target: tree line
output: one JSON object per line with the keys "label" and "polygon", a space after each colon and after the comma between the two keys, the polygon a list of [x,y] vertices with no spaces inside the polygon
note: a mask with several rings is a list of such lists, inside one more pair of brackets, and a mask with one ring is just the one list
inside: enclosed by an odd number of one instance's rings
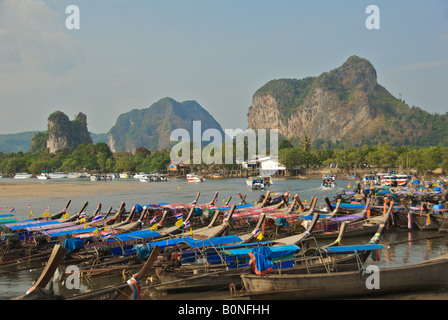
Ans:
{"label": "tree line", "polygon": [[[355,170],[370,169],[374,170],[378,169],[385,170],[398,168],[405,171],[412,169],[420,173],[429,173],[438,168],[442,168],[444,173],[448,173],[448,147],[436,146],[427,147],[393,146],[387,143],[379,143],[375,145],[365,145],[360,147],[323,149],[314,148],[309,138],[305,137],[298,146],[293,144],[288,140],[282,140],[279,145],[279,161],[290,173],[299,167],[302,173],[309,169],[328,168],[332,166],[348,173]],[[0,153],[0,172],[4,174],[14,174],[20,172],[39,174],[45,170],[51,172],[98,172],[102,173],[125,172],[165,172],[170,160],[170,150],[149,150],[143,147],[138,148],[133,152],[112,152],[106,143],[98,143],[96,144],[81,144],[75,148],[68,148],[51,153],[46,150],[25,152]],[[200,163],[194,168],[203,171],[218,169],[237,169],[240,165],[225,165],[224,160],[222,165]],[[247,157],[247,149],[243,154]]]}
{"label": "tree line", "polygon": [[360,147],[327,149],[313,149],[309,140],[306,136],[300,146],[294,146],[287,140],[283,140],[279,146],[279,162],[283,164],[289,172],[298,167],[302,169],[311,169],[334,166],[343,171],[348,173],[357,170],[364,169],[381,170],[398,169],[404,171],[415,170],[419,173],[430,173],[441,167],[444,173],[448,173],[448,147],[435,146],[425,147],[397,146],[393,146],[388,143],[379,143],[376,145],[365,145]]}
{"label": "tree line", "polygon": [[68,148],[51,153],[47,150],[43,151],[37,151],[9,153],[0,153],[0,171],[4,174],[12,174],[20,172],[28,172],[34,174],[39,174],[44,171],[53,172],[98,172],[102,173],[123,172],[160,172],[166,170],[166,167],[170,161],[169,151],[165,150],[161,151],[154,150],[151,152],[145,148],[141,147],[132,152],[122,152],[112,153],[109,147],[106,143],[99,143],[95,144],[81,144],[75,148]]}

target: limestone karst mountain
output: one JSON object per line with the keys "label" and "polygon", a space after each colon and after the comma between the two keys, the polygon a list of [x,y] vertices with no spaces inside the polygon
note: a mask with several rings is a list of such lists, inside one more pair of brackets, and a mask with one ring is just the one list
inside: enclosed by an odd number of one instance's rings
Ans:
{"label": "limestone karst mountain", "polygon": [[170,141],[171,132],[176,129],[186,129],[192,137],[193,121],[201,121],[201,135],[204,130],[211,128],[219,130],[222,134],[222,129],[219,123],[202,107],[195,101],[189,101],[179,102],[169,97],[160,100],[150,106],[149,108],[132,110],[119,116],[116,123],[108,133],[108,145],[112,151],[133,151],[139,147],[144,147],[150,150],[155,149],[161,150],[169,148],[174,143]]}
{"label": "limestone karst mountain", "polygon": [[307,136],[317,146],[331,146],[337,144],[348,146],[359,146],[365,144],[375,144],[379,142],[388,142],[394,145],[413,145],[417,146],[438,145],[448,145],[448,115],[431,114],[418,107],[410,107],[403,101],[396,98],[377,82],[377,72],[368,60],[352,55],[340,67],[315,77],[309,77],[302,79],[279,79],[270,81],[256,91],[247,115],[249,128],[278,129],[282,136],[297,142]]}

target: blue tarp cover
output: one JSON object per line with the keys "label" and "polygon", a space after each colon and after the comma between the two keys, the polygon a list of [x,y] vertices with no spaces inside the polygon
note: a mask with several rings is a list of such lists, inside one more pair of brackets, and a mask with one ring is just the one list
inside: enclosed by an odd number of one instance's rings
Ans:
{"label": "blue tarp cover", "polygon": [[[225,244],[238,242],[242,240],[238,236],[232,235],[227,236],[217,237],[207,239],[202,239],[196,240],[190,237],[186,237],[180,238],[155,241],[146,244],[152,246],[156,245],[163,249],[163,248],[176,245],[180,243],[185,243],[189,244],[193,248],[199,248],[212,245],[217,246]],[[145,246],[143,245],[138,245],[133,248],[140,246]]]}
{"label": "blue tarp cover", "polygon": [[256,274],[261,276],[273,271],[273,267],[274,265],[272,261],[270,260],[272,253],[270,247],[262,246],[264,247],[259,247],[253,248],[251,252],[249,252],[249,255],[251,259],[250,264],[254,266],[254,270]]}
{"label": "blue tarp cover", "polygon": [[364,245],[355,245],[341,246],[329,247],[325,248],[325,251],[332,253],[344,254],[349,253],[354,253],[355,251],[359,252],[364,251],[376,250],[380,250],[386,248],[382,245],[376,244],[368,244]]}
{"label": "blue tarp cover", "polygon": [[[235,208],[236,209],[242,209],[246,208],[253,207],[253,204],[244,204],[240,205],[236,205]],[[232,209],[231,208],[230,204],[229,206],[221,207],[213,207],[209,209],[218,209],[222,211],[228,210]]]}
{"label": "blue tarp cover", "polygon": [[93,228],[89,228],[72,230],[64,231],[59,232],[51,233],[51,237],[57,237],[67,235],[71,235],[76,234],[93,232],[94,231],[98,229],[95,227]]}
{"label": "blue tarp cover", "polygon": [[133,246],[133,250],[136,251],[140,259],[146,259],[149,255],[152,250],[151,248],[157,245],[162,249],[168,247],[177,245],[180,243],[185,243],[189,244],[193,248],[201,248],[207,246],[219,246],[223,244],[239,242],[242,239],[234,235],[230,235],[228,236],[216,237],[208,239],[204,239],[196,240],[190,237],[185,237],[181,238],[156,241],[140,245]]}
{"label": "blue tarp cover", "polygon": [[[311,214],[307,216],[299,217],[299,218],[303,220],[312,220],[314,216],[314,215]],[[327,218],[331,216],[330,214],[319,214],[319,218]]]}
{"label": "blue tarp cover", "polygon": [[76,238],[69,238],[65,240],[64,239],[63,246],[67,251],[67,255],[68,254],[72,252],[76,249],[83,248],[84,244],[84,242],[82,239]]}
{"label": "blue tarp cover", "polygon": [[117,241],[117,239],[122,241],[126,241],[140,239],[154,238],[155,237],[160,236],[160,233],[154,231],[148,230],[138,230],[140,231],[131,232],[117,235],[112,238],[108,239],[108,241]]}
{"label": "blue tarp cover", "polygon": [[23,229],[29,227],[41,226],[45,225],[61,223],[58,221],[49,221],[47,222],[43,222],[29,223],[17,225],[11,225],[13,226],[4,225],[7,227],[11,229],[12,230],[16,230]]}
{"label": "blue tarp cover", "polygon": [[349,203],[342,203],[341,202],[340,207],[353,208],[365,208],[365,204],[361,204]]}
{"label": "blue tarp cover", "polygon": [[335,221],[345,221],[350,220],[361,219],[362,217],[363,216],[355,215],[342,215],[342,216],[330,218],[330,220]]}
{"label": "blue tarp cover", "polygon": [[[270,249],[270,258],[274,259],[277,258],[283,257],[294,254],[297,251],[301,249],[298,246],[294,245],[283,245],[281,246],[273,246],[269,247]],[[232,255],[241,257],[250,255],[249,254],[249,253],[258,248],[264,248],[268,246],[260,246],[262,247],[252,248],[247,248],[231,249],[227,250],[228,253]]]}

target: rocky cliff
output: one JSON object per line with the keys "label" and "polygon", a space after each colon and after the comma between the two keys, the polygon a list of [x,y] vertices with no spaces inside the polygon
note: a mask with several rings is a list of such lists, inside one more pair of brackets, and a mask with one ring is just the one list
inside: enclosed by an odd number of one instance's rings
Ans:
{"label": "rocky cliff", "polygon": [[195,101],[189,101],[179,102],[169,97],[160,100],[149,107],[144,109],[134,109],[129,112],[121,114],[117,119],[116,123],[108,133],[108,145],[113,152],[122,151],[133,151],[140,147],[144,147],[150,150],[155,149],[160,150],[169,148],[174,142],[170,141],[171,132],[176,129],[186,129],[192,138],[192,133],[193,121],[201,121],[201,126],[202,132],[207,129],[212,128],[219,130],[222,134],[222,129],[219,123],[203,108]]}
{"label": "rocky cliff", "polygon": [[435,124],[443,132],[448,133],[448,115],[432,115],[416,107],[411,108],[401,101],[393,97],[387,90],[377,83],[377,75],[375,69],[368,60],[352,55],[342,66],[331,71],[323,73],[317,77],[310,77],[302,79],[280,79],[270,81],[254,93],[252,102],[247,115],[249,128],[279,129],[279,133],[285,137],[300,140],[306,135],[315,143],[323,143],[330,144],[340,143],[351,146],[356,146],[386,141],[395,144],[427,145],[434,142],[434,136],[442,143],[448,142],[446,138],[440,136],[440,132],[433,132],[434,125],[427,127],[421,120]]}
{"label": "rocky cliff", "polygon": [[82,143],[88,144],[92,143],[92,140],[87,129],[87,119],[86,115],[80,112],[75,118],[74,120],[70,121],[67,115],[60,111],[56,111],[48,117],[48,124],[46,145],[50,153],[67,148],[73,147],[75,148]]}

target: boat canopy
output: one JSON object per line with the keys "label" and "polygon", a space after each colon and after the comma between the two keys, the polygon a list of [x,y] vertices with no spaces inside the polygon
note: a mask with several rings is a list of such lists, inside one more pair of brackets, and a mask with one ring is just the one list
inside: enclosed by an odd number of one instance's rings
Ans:
{"label": "boat canopy", "polygon": [[[142,239],[154,238],[155,237],[161,236],[162,235],[158,232],[145,229],[146,230],[141,230],[127,233],[119,234],[113,237],[107,239],[108,242],[119,241],[126,241]],[[95,229],[97,228],[92,228]]]}
{"label": "boat canopy", "polygon": [[[310,215],[298,217],[301,219],[304,220],[312,220],[314,216],[313,214],[310,214]],[[319,214],[319,218],[326,218],[331,217],[331,214]]]}
{"label": "boat canopy", "polygon": [[241,238],[235,235],[228,235],[230,236],[215,237],[207,239],[200,239],[198,240],[191,237],[186,237],[171,239],[162,240],[151,242],[145,244],[137,245],[133,247],[134,250],[138,250],[142,247],[152,247],[157,246],[163,249],[167,247],[174,246],[184,243],[188,244],[191,248],[200,248],[208,246],[219,246],[224,244],[240,242]]}
{"label": "boat canopy", "polygon": [[340,254],[344,254],[368,251],[376,250],[380,250],[385,248],[385,246],[378,244],[366,244],[364,245],[354,245],[340,246],[328,247],[322,248],[323,251],[327,253]]}
{"label": "boat canopy", "polygon": [[330,218],[330,220],[338,222],[352,220],[356,219],[360,219],[363,217],[359,215],[343,215],[341,216]]}
{"label": "boat canopy", "polygon": [[349,208],[364,208],[365,206],[364,204],[354,203],[341,203],[340,205],[341,209],[342,207]]}
{"label": "boat canopy", "polygon": [[61,222],[57,221],[53,220],[55,221],[39,222],[34,221],[34,224],[33,222],[21,224],[20,223],[13,225],[15,224],[9,224],[11,225],[5,224],[5,227],[7,227],[12,230],[16,230],[28,228],[41,226],[60,223]]}
{"label": "boat canopy", "polygon": [[[272,259],[285,257],[291,255],[300,250],[299,246],[293,245],[284,245],[282,246],[270,246],[269,248],[271,253],[269,258]],[[254,248],[244,248],[230,249],[225,251],[225,253],[241,258],[244,257],[249,257],[249,253],[250,253],[255,249],[261,247],[258,247]]]}
{"label": "boat canopy", "polygon": [[53,237],[58,237],[68,235],[73,235],[77,234],[88,233],[96,231],[98,228],[96,227],[92,227],[94,228],[85,228],[70,230],[63,231],[59,232],[51,233],[50,236]]}
{"label": "boat canopy", "polygon": [[228,235],[230,236],[215,237],[207,239],[200,239],[198,240],[191,237],[186,237],[171,239],[161,240],[133,246],[132,250],[136,252],[140,259],[146,259],[152,251],[152,248],[156,245],[162,249],[169,247],[178,245],[184,243],[188,244],[192,248],[201,248],[209,246],[220,246],[226,244],[240,242],[241,238],[235,235]]}

